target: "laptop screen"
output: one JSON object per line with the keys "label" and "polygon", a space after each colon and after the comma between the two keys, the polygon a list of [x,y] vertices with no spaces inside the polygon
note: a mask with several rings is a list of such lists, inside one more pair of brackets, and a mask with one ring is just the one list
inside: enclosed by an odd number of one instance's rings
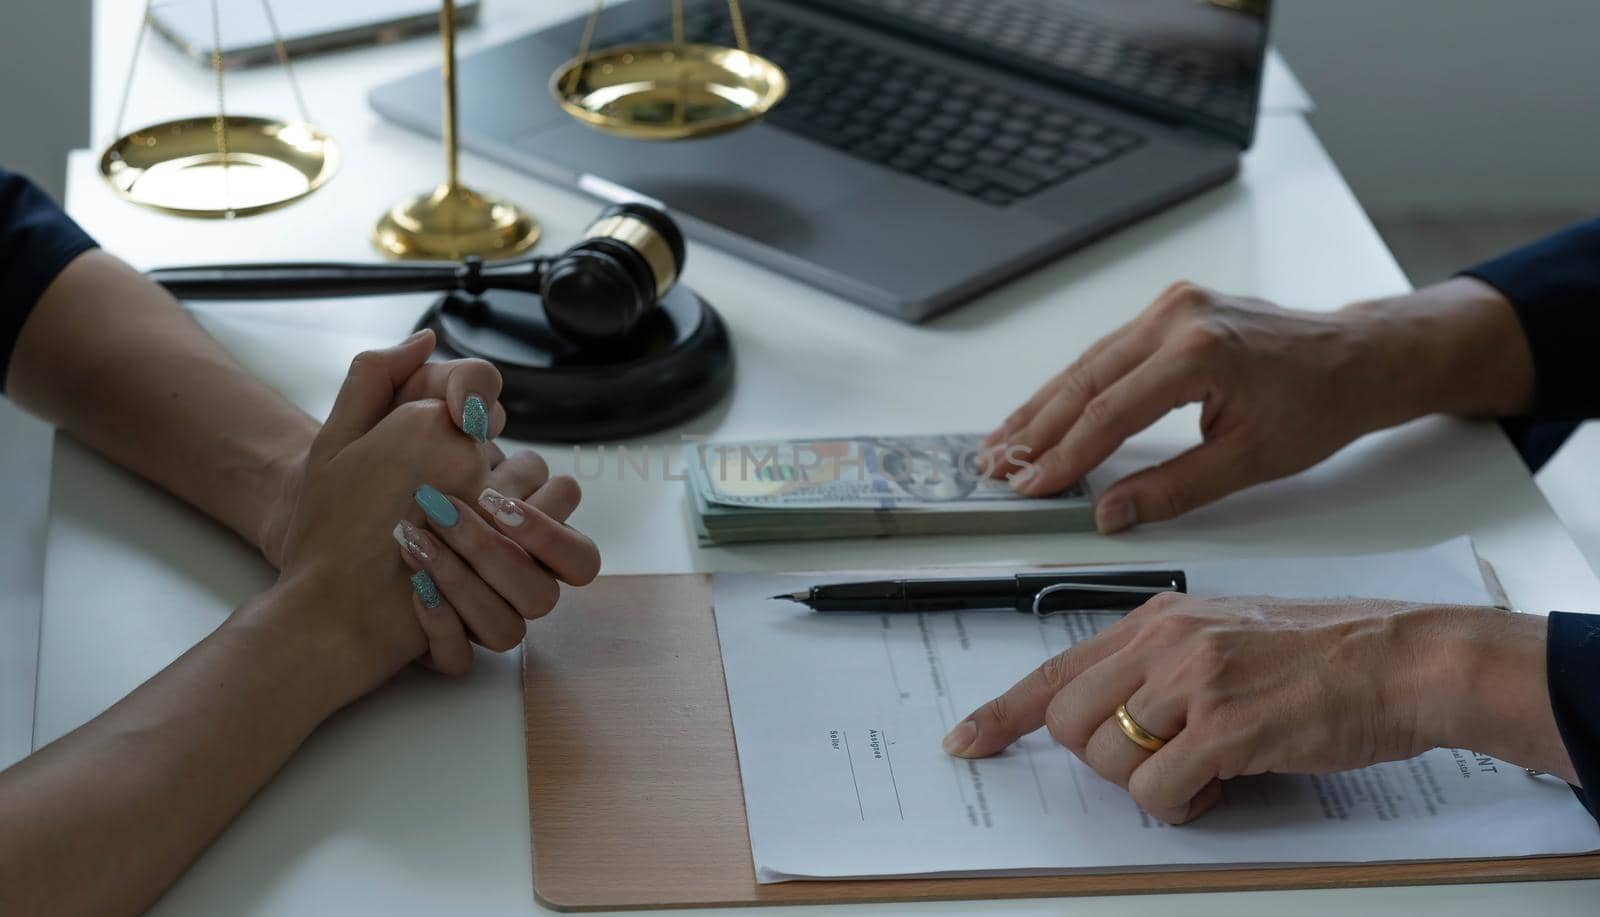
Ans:
{"label": "laptop screen", "polygon": [[1030,76],[1091,93],[1158,116],[1178,120],[1248,145],[1253,135],[1265,53],[1271,0],[812,0],[818,4],[863,17],[986,62],[1023,71]]}

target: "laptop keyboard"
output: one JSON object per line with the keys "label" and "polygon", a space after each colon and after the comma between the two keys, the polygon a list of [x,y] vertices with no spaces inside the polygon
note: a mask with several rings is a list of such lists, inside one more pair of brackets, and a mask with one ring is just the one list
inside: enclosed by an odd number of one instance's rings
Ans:
{"label": "laptop keyboard", "polygon": [[[1055,105],[1042,103],[968,77],[897,56],[887,50],[815,29],[775,12],[745,12],[751,49],[784,69],[790,79],[790,93],[767,117],[768,123],[842,151],[997,206],[1007,206],[1102,165],[1142,144],[1140,136]],[[692,42],[733,45],[735,41],[725,5],[715,4],[686,10],[685,37]],[[616,39],[620,43],[669,38],[670,20]]]}
{"label": "laptop keyboard", "polygon": [[1111,84],[1118,88],[1248,128],[1254,116],[1255,73],[1241,68],[1227,56],[1194,46],[1166,49],[1090,19],[1079,10],[1059,7],[1051,0],[850,0],[854,5],[888,16],[909,20],[938,35],[979,45],[1000,53],[1020,57],[1045,68]]}

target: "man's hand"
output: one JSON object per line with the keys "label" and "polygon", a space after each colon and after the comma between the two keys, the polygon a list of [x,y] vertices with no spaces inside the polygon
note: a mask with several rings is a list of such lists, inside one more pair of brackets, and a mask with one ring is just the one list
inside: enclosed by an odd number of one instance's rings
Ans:
{"label": "man's hand", "polygon": [[[1465,747],[1572,779],[1572,767],[1560,740],[1545,687],[1543,618],[1484,608],[1424,606],[1382,601],[1309,602],[1267,598],[1204,599],[1167,593],[1052,659],[955,727],[945,741],[946,751],[966,758],[993,755],[1041,726],[1101,776],[1127,789],[1147,813],[1170,824],[1186,823],[1219,802],[1222,781],[1243,775],[1325,773],[1410,757],[1437,746]],[[1166,743],[1153,753],[1128,738],[1114,717],[1120,704],[1141,728]]]}
{"label": "man's hand", "polygon": [[1018,488],[1028,495],[1054,494],[1096,468],[1126,440],[1179,406],[1201,403],[1201,445],[1111,485],[1096,504],[1096,523],[1103,534],[1141,523],[1170,519],[1241,489],[1306,469],[1363,434],[1435,411],[1512,414],[1532,397],[1532,364],[1526,341],[1510,305],[1488,285],[1468,278],[1459,278],[1414,294],[1328,313],[1293,312],[1262,301],[1225,296],[1184,282],[1170,287],[1139,317],[1101,340],[1043,387],[984,440],[992,475],[1011,475]]}

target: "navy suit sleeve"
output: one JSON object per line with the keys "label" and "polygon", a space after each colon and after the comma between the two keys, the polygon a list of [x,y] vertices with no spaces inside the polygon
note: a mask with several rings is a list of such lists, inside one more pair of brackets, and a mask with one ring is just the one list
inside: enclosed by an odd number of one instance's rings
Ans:
{"label": "navy suit sleeve", "polygon": [[1600,417],[1600,361],[1594,358],[1595,343],[1600,342],[1600,218],[1567,229],[1531,245],[1462,272],[1496,287],[1513,305],[1530,344],[1536,375],[1536,399],[1532,420],[1563,421]]}
{"label": "navy suit sleeve", "polygon": [[1559,731],[1581,785],[1576,792],[1590,812],[1600,818],[1600,728],[1600,615],[1592,615],[1551,612],[1547,624],[1547,676],[1550,699]]}
{"label": "navy suit sleeve", "polygon": [[95,246],[95,242],[40,189],[26,178],[0,169],[0,391],[3,391],[12,353],[27,317],[43,293],[66,266],[79,255]]}

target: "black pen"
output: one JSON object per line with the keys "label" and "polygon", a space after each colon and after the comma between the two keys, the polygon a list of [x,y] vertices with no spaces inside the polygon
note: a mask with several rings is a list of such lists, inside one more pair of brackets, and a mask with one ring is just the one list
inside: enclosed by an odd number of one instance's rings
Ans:
{"label": "black pen", "polygon": [[922,612],[1011,608],[1019,612],[1043,615],[1081,611],[1118,611],[1134,609],[1158,593],[1187,591],[1186,575],[1180,570],[1097,573],[1040,573],[988,578],[937,579],[906,579],[819,585],[802,592],[780,594],[771,598],[799,602],[818,612]]}

